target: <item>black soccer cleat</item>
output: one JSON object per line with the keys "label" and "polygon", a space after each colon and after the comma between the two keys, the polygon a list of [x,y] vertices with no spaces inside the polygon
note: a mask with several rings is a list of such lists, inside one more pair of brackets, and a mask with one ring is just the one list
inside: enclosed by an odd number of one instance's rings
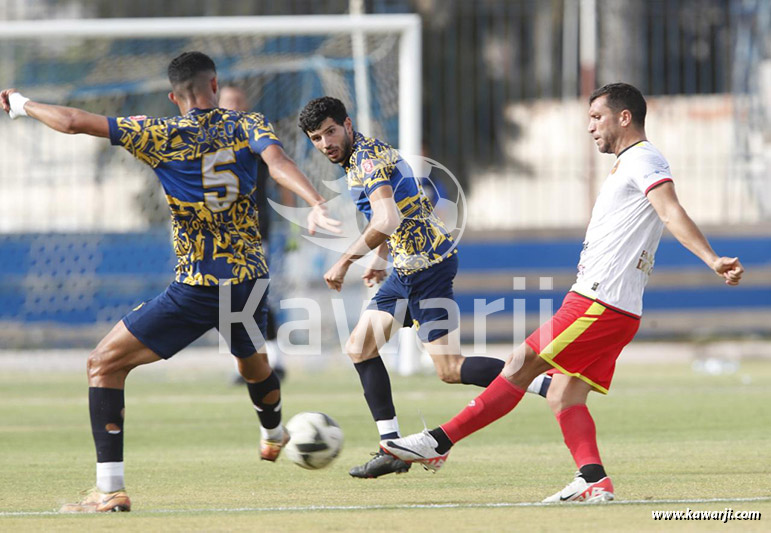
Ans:
{"label": "black soccer cleat", "polygon": [[349,473],[352,477],[361,478],[376,478],[386,474],[397,473],[405,473],[411,468],[410,464],[380,450],[372,454],[373,458],[362,465],[351,468]]}

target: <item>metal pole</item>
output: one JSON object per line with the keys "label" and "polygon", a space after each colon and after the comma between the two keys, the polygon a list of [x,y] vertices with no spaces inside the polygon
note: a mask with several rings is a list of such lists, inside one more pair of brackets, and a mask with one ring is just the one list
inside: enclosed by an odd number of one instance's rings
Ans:
{"label": "metal pole", "polygon": [[[351,36],[352,42],[352,49],[354,61],[354,70],[355,90],[357,117],[356,129],[362,132],[366,135],[371,136],[375,134],[372,130],[370,107],[370,94],[366,44],[364,33],[359,29],[354,29]],[[363,0],[350,0],[349,6],[352,21],[358,20],[364,13],[364,9]]]}
{"label": "metal pole", "polygon": [[[584,103],[588,102],[588,98],[595,87],[596,81],[597,31],[597,21],[596,0],[581,0],[580,7],[580,40],[579,47],[580,58],[581,98]],[[586,145],[587,149],[587,156],[585,168],[585,174],[587,195],[586,213],[587,221],[590,217],[595,198],[595,158],[594,147],[587,135]]]}

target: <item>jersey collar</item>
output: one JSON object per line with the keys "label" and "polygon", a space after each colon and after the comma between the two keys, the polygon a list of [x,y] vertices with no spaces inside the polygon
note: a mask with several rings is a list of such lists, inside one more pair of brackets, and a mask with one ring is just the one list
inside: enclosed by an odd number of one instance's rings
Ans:
{"label": "jersey collar", "polygon": [[636,142],[625,148],[617,155],[617,158],[620,158],[625,152],[634,147],[640,145],[645,142],[646,142],[646,140],[642,140]]}

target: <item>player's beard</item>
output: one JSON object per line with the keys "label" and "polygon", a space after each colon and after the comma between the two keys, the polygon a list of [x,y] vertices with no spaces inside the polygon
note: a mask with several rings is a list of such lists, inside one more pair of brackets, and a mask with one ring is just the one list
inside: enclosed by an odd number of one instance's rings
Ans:
{"label": "player's beard", "polygon": [[352,153],[352,140],[346,132],[344,136],[343,143],[340,147],[339,155],[333,163],[339,164],[349,159]]}
{"label": "player's beard", "polygon": [[611,144],[607,138],[601,137],[595,141],[596,145],[599,152],[604,154],[611,153]]}

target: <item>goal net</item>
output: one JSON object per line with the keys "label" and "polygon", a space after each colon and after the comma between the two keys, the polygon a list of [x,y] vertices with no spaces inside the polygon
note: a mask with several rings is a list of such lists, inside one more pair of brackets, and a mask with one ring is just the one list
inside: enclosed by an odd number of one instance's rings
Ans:
{"label": "goal net", "polygon": [[[330,16],[62,21],[0,24],[0,80],[43,102],[71,105],[111,116],[137,115],[170,116],[179,112],[166,98],[169,88],[165,70],[171,58],[186,50],[200,50],[211,56],[217,65],[220,85],[233,84],[245,89],[251,106],[273,122],[290,155],[316,180],[335,172],[312,147],[297,126],[297,115],[308,99],[331,94],[344,101],[358,127],[366,134],[387,140],[406,153],[419,154],[420,112],[418,18],[408,15],[373,15],[369,16]],[[31,121],[2,122],[0,126],[4,141],[0,147],[1,188],[0,227],[4,231],[121,231],[142,229],[156,222],[154,204],[142,205],[143,182],[136,164],[124,165],[129,158],[98,140],[67,138]],[[32,195],[36,202],[19,201]]]}
{"label": "goal net", "polygon": [[[171,59],[184,51],[199,50],[214,58],[221,85],[234,85],[245,90],[252,110],[261,112],[273,123],[287,151],[325,196],[331,194],[321,182],[341,177],[341,170],[317,152],[297,126],[298,113],[309,100],[326,94],[340,98],[346,105],[358,131],[387,140],[408,155],[420,153],[420,19],[413,15],[364,15],[346,16],[251,17],[10,22],[0,23],[0,79],[5,87],[16,87],[32,99],[77,107],[109,116],[173,116],[179,111],[167,98],[169,87],[165,69]],[[24,323],[85,326],[115,321],[135,303],[158,292],[169,281],[173,267],[168,232],[168,212],[161,188],[151,170],[105,140],[59,134],[32,120],[0,118],[0,284],[0,332],[5,336],[23,335],[7,324]],[[314,262],[307,259],[298,262],[306,267]]]}

